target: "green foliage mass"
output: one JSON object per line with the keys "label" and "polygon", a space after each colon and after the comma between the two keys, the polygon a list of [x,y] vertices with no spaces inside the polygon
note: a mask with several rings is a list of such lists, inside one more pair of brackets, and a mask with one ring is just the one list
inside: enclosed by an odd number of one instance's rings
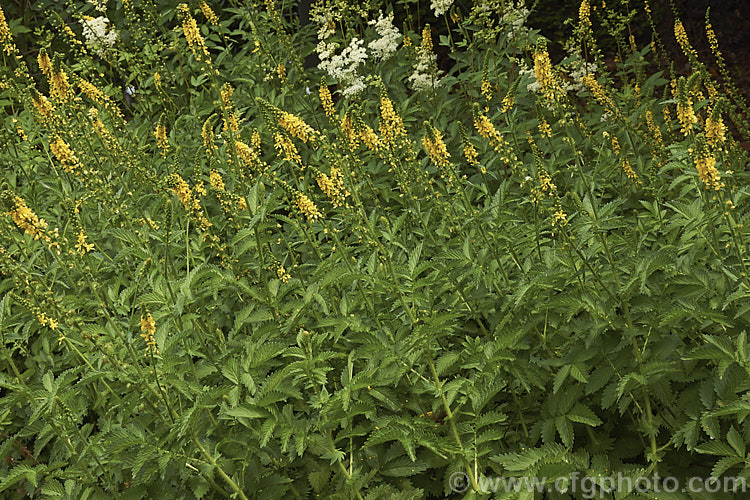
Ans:
{"label": "green foliage mass", "polygon": [[[294,2],[200,4],[126,0],[58,5],[42,2],[23,12],[8,6],[0,20],[2,148],[0,152],[0,493],[6,498],[490,498],[542,498],[540,491],[505,491],[490,479],[541,478],[548,498],[590,498],[556,480],[582,476],[601,498],[655,498],[655,491],[630,487],[607,493],[606,477],[735,478],[750,477],[750,372],[749,181],[742,141],[748,141],[747,108],[715,48],[718,81],[677,34],[694,72],[676,76],[666,64],[661,39],[637,40],[628,36],[631,23],[648,25],[650,16],[627,2],[584,2],[566,25],[565,58],[548,63],[547,40],[524,24],[529,11],[509,1],[458,2],[437,18],[425,2],[332,2],[312,8],[313,24],[300,26]],[[378,58],[371,43],[384,37],[383,25],[369,23],[392,11],[397,29],[391,58]],[[365,50],[362,62],[336,66],[317,43],[327,30],[339,58]],[[618,56],[611,72],[594,34],[606,31]],[[732,498],[734,492],[677,491],[657,498]]]}

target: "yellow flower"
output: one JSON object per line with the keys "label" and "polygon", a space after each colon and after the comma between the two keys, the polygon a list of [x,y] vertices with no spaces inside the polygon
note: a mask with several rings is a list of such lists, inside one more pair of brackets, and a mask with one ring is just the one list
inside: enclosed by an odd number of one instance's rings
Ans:
{"label": "yellow flower", "polygon": [[327,117],[331,120],[333,119],[336,113],[335,112],[332,96],[330,90],[326,84],[322,83],[319,91],[319,95],[321,102],[323,108]]}
{"label": "yellow flower", "polygon": [[296,137],[306,143],[309,140],[314,140],[314,129],[304,122],[302,119],[295,115],[287,112],[282,111],[278,120],[280,126],[283,128],[293,136]]}
{"label": "yellow flower", "polygon": [[534,71],[536,79],[544,96],[549,99],[554,99],[555,82],[550,59],[547,50],[540,50],[534,53]]}
{"label": "yellow flower", "polygon": [[484,97],[488,100],[491,100],[493,96],[493,93],[491,85],[489,81],[486,77],[483,77],[481,83],[481,92]]}
{"label": "yellow flower", "polygon": [[551,128],[547,121],[544,119],[542,119],[539,124],[538,127],[543,136],[550,138],[552,133]]}
{"label": "yellow flower", "polygon": [[635,172],[627,159],[624,158],[622,164],[623,171],[624,171],[627,177],[631,180],[635,181],[639,178]]}
{"label": "yellow flower", "polygon": [[0,44],[3,50],[6,55],[11,56],[16,50],[16,48],[13,41],[11,32],[6,20],[3,10],[0,7]]}
{"label": "yellow flower", "polygon": [[479,112],[475,117],[474,121],[475,127],[481,136],[488,140],[493,147],[497,150],[503,144],[503,139],[499,131],[494,126],[487,116]]}
{"label": "yellow flower", "polygon": [[695,158],[694,162],[700,178],[704,183],[706,189],[720,190],[724,185],[721,181],[721,176],[715,166],[716,162],[715,158],[707,152],[701,152]]}
{"label": "yellow flower", "polygon": [[464,155],[468,163],[475,166],[479,164],[478,159],[478,153],[475,147],[471,144],[467,142],[463,149]]}
{"label": "yellow flower", "polygon": [[191,199],[193,195],[188,183],[184,181],[180,175],[175,173],[176,174],[171,174],[167,177],[166,182],[167,186],[177,195],[180,201],[186,209],[192,208]]}
{"label": "yellow flower", "polygon": [[277,277],[284,283],[287,283],[291,276],[285,269],[284,266],[283,266],[279,264],[276,270]]}
{"label": "yellow flower", "polygon": [[147,354],[149,351],[154,352],[158,352],[156,348],[156,343],[154,335],[156,330],[155,322],[150,312],[145,316],[141,315],[140,322],[140,329],[143,333],[139,334],[144,340],[147,346],[146,350]]}
{"label": "yellow flower", "polygon": [[162,157],[166,157],[166,153],[170,146],[168,140],[166,131],[166,127],[160,122],[156,127],[154,133],[157,143],[157,145],[161,151]]}
{"label": "yellow flower", "polygon": [[552,224],[553,226],[559,223],[562,225],[566,225],[567,223],[567,216],[561,208],[559,208],[554,212]]}
{"label": "yellow flower", "polygon": [[717,117],[713,117],[714,113],[710,113],[712,114],[706,118],[704,129],[706,138],[709,144],[713,146],[720,143],[724,142],[725,138],[725,132],[726,128],[719,113]]}
{"label": "yellow flower", "polygon": [[209,55],[207,48],[198,28],[195,20],[190,13],[188,7],[185,3],[180,3],[177,9],[179,16],[182,22],[183,32],[189,47],[199,61],[210,56]]}
{"label": "yellow flower", "polygon": [[54,155],[60,162],[65,170],[68,174],[81,166],[78,159],[69,146],[63,139],[58,136],[50,143],[50,149]]}
{"label": "yellow flower", "polygon": [[49,326],[50,329],[54,330],[58,327],[58,322],[48,316],[43,312],[37,313],[37,317],[39,321],[42,326]]}
{"label": "yellow flower", "polygon": [[678,43],[685,54],[688,58],[692,60],[697,59],[697,54],[690,44],[686,31],[680,19],[675,21],[674,30],[675,37]]}
{"label": "yellow flower", "polygon": [[423,144],[431,160],[439,166],[445,167],[449,165],[450,163],[448,159],[450,156],[445,143],[442,138],[442,134],[433,126],[427,123],[428,131],[423,138]]}
{"label": "yellow flower", "polygon": [[41,49],[38,55],[37,59],[39,67],[43,75],[47,78],[51,78],[52,72],[52,64],[50,59],[45,49]]}
{"label": "yellow flower", "polygon": [[581,80],[598,102],[603,105],[607,106],[611,109],[616,110],[616,107],[604,88],[594,77],[592,74],[586,74]]}
{"label": "yellow flower", "polygon": [[88,252],[94,249],[95,245],[86,242],[86,236],[82,229],[80,230],[77,236],[77,243],[75,247],[80,254],[84,255]]}
{"label": "yellow flower", "polygon": [[379,125],[379,132],[381,137],[387,142],[392,144],[395,139],[406,134],[403,122],[401,118],[394,108],[391,100],[382,92],[380,99],[380,113],[381,117]]}
{"label": "yellow flower", "polygon": [[285,159],[299,164],[303,163],[296,147],[292,141],[282,133],[276,133],[274,137],[275,142],[274,146],[279,152],[283,153]]}
{"label": "yellow flower", "polygon": [[429,53],[433,51],[433,44],[431,34],[431,29],[429,24],[426,24],[422,31],[422,48],[425,52]]}
{"label": "yellow flower", "polygon": [[303,192],[297,191],[294,197],[294,201],[301,213],[306,216],[308,220],[315,220],[323,216],[316,206]]}
{"label": "yellow flower", "polygon": [[380,139],[377,135],[372,128],[365,124],[364,123],[360,130],[360,137],[370,150],[376,152],[381,149],[381,143]]}
{"label": "yellow flower", "polygon": [[345,197],[349,194],[345,189],[343,182],[343,176],[341,171],[335,166],[331,166],[330,172],[330,176],[327,175],[321,172],[316,175],[316,182],[321,189],[331,200],[334,207],[342,206]]}
{"label": "yellow flower", "polygon": [[48,242],[49,238],[45,233],[45,229],[47,228],[47,224],[45,220],[38,217],[33,212],[26,204],[24,199],[18,196],[13,196],[12,201],[13,208],[9,212],[14,223],[26,233],[31,235],[35,240],[41,238]]}
{"label": "yellow flower", "polygon": [[655,139],[658,145],[662,145],[663,139],[662,134],[660,128],[656,124],[654,120],[652,111],[647,109],[646,114],[646,119],[648,128],[650,132]]}
{"label": "yellow flower", "polygon": [[692,99],[688,97],[683,97],[676,105],[677,116],[681,126],[681,131],[684,135],[691,131],[693,125],[698,122],[693,106]]}
{"label": "yellow flower", "polygon": [[589,0],[583,0],[579,8],[579,19],[582,27],[586,28],[590,28],[591,24],[590,15],[590,5]]}
{"label": "yellow flower", "polygon": [[347,139],[351,148],[356,148],[359,144],[359,135],[355,133],[354,128],[354,124],[350,113],[347,111],[341,121],[341,127],[342,131]]}
{"label": "yellow flower", "polygon": [[251,147],[244,143],[238,140],[237,139],[234,143],[236,154],[246,165],[258,171],[262,171],[262,162],[258,153],[258,149]]}
{"label": "yellow flower", "polygon": [[550,194],[552,194],[552,191],[556,190],[556,185],[552,181],[551,177],[544,171],[540,171],[538,175],[540,180],[541,188],[542,192],[550,191]]}
{"label": "yellow flower", "polygon": [[204,121],[202,128],[201,134],[205,151],[210,155],[216,150],[216,146],[214,143],[214,132],[212,126],[212,117],[215,115],[212,115]]}
{"label": "yellow flower", "polygon": [[199,4],[199,8],[208,22],[214,25],[218,25],[218,18],[212,9],[207,5],[205,1],[201,1]]}
{"label": "yellow flower", "polygon": [[50,95],[56,98],[62,102],[67,102],[70,98],[72,93],[67,74],[65,72],[60,63],[59,62],[55,64],[54,63],[51,75],[49,79],[50,85]]}
{"label": "yellow flower", "polygon": [[225,186],[223,180],[220,173],[216,169],[212,169],[209,175],[209,179],[211,186],[215,189],[219,191],[225,191]]}
{"label": "yellow flower", "polygon": [[83,79],[78,79],[77,84],[78,88],[90,99],[96,103],[102,105],[106,98],[103,92],[91,83]]}

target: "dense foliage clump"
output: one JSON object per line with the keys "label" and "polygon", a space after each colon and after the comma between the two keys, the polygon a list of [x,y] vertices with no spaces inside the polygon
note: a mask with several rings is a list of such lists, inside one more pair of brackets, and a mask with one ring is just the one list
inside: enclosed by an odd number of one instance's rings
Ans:
{"label": "dense foliage clump", "polygon": [[[567,40],[547,40],[525,23],[532,9],[522,2],[319,2],[300,21],[296,5],[281,3],[100,1],[46,9],[43,1],[26,13],[0,9],[2,147],[0,154],[0,493],[11,498],[484,498],[553,498],[731,498],[750,478],[750,392],[749,180],[747,167],[748,107],[732,82],[707,13],[706,32],[714,57],[710,68],[699,58],[678,16],[674,22],[674,38],[692,67],[688,75],[673,71],[660,36],[636,40],[630,25],[653,26],[649,3],[583,1],[569,16]],[[534,487],[506,488],[510,479],[535,480]],[[678,481],[681,488],[665,492],[657,477]],[[552,41],[565,48],[563,60],[549,55]],[[594,34],[607,31],[612,55]]]}

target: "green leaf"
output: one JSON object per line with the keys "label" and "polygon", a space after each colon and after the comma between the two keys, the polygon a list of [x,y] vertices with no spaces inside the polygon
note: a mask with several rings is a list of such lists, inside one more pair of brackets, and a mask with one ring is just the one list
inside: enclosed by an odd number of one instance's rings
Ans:
{"label": "green leaf", "polygon": [[744,458],[746,453],[745,441],[733,425],[727,433],[727,441],[737,453],[739,456]]}
{"label": "green leaf", "polygon": [[568,419],[574,422],[581,423],[594,427],[602,424],[602,420],[588,407],[578,402],[571,411],[567,415]]}

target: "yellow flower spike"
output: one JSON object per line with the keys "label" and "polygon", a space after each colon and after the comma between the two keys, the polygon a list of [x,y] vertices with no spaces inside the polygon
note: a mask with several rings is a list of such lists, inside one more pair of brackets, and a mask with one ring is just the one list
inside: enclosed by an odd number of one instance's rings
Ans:
{"label": "yellow flower spike", "polygon": [[215,135],[213,129],[212,123],[215,115],[210,115],[204,122],[201,132],[203,143],[204,148],[208,155],[212,155],[216,151],[217,147],[214,143],[214,139]]}
{"label": "yellow flower spike", "polygon": [[422,46],[423,50],[429,53],[433,51],[433,45],[431,33],[431,29],[429,24],[426,24],[422,31]]}
{"label": "yellow flower spike", "polygon": [[86,236],[83,230],[80,230],[77,236],[77,243],[75,246],[76,250],[82,255],[84,255],[95,248],[94,244],[86,243]]}
{"label": "yellow flower spike", "polygon": [[30,234],[35,240],[40,239],[49,242],[49,238],[46,234],[47,222],[43,219],[38,217],[26,204],[25,200],[19,196],[12,196],[11,202],[12,207],[9,213],[14,223],[27,234]]}
{"label": "yellow flower spike", "polygon": [[484,137],[497,152],[501,152],[500,150],[504,141],[501,134],[494,126],[487,116],[475,109],[474,125],[476,129],[482,137]]}
{"label": "yellow flower spike", "polygon": [[158,148],[160,149],[162,157],[166,157],[166,152],[169,150],[170,146],[167,136],[166,128],[161,121],[157,125],[154,131],[154,135],[156,139]]}
{"label": "yellow flower spike", "polygon": [[489,81],[485,75],[482,79],[481,84],[481,93],[488,101],[492,100],[493,94],[492,86]]}
{"label": "yellow flower spike", "polygon": [[158,353],[156,346],[155,336],[156,326],[153,318],[150,312],[145,315],[146,316],[141,315],[140,322],[140,329],[143,333],[139,334],[144,340],[146,344],[146,355],[150,352]]}
{"label": "yellow flower spike", "polygon": [[51,69],[48,78],[50,89],[50,96],[64,103],[71,99],[73,93],[69,81],[68,76],[62,65],[59,54],[57,54],[51,64]]}
{"label": "yellow flower spike", "polygon": [[478,158],[478,153],[475,147],[471,144],[467,142],[463,149],[464,155],[468,163],[475,166],[479,165]]}
{"label": "yellow flower spike", "polygon": [[546,120],[542,118],[539,123],[538,127],[542,135],[546,137],[550,138],[552,134],[552,131],[550,126]]}
{"label": "yellow flower spike", "polygon": [[724,142],[726,138],[725,136],[726,128],[723,122],[721,115],[722,102],[720,101],[714,105],[705,121],[704,128],[705,136],[709,145],[711,146],[715,146]]}
{"label": "yellow flower spike", "polygon": [[674,25],[674,33],[675,37],[683,52],[691,61],[691,62],[697,60],[698,57],[696,52],[689,42],[689,39],[683,24],[682,24],[681,20],[677,19]]}
{"label": "yellow flower spike", "polygon": [[592,74],[586,74],[581,80],[582,82],[588,89],[597,101],[604,106],[608,107],[612,111],[616,113],[618,108],[616,107],[604,88],[596,79]]}
{"label": "yellow flower spike", "polygon": [[1,7],[0,8],[0,44],[4,53],[9,56],[13,55],[17,50],[13,40],[11,32],[6,20],[5,15]]}
{"label": "yellow flower spike", "polygon": [[376,152],[380,151],[382,147],[380,138],[377,135],[372,128],[365,124],[364,123],[360,130],[359,135],[362,140],[365,144],[371,151]]}
{"label": "yellow flower spike", "polygon": [[212,9],[207,5],[205,1],[201,1],[199,4],[199,7],[203,15],[210,24],[214,25],[218,25],[218,18]]}
{"label": "yellow flower spike", "polygon": [[237,118],[234,112],[234,109],[232,101],[233,89],[230,84],[226,83],[222,86],[220,93],[223,108],[224,124],[224,131],[230,131],[235,134],[239,133],[239,127]]}
{"label": "yellow flower spike", "polygon": [[50,149],[54,155],[63,166],[64,170],[69,173],[81,167],[78,159],[69,146],[61,137],[57,136],[50,144]]}
{"label": "yellow flower spike", "polygon": [[297,190],[294,196],[294,201],[301,213],[307,217],[308,221],[313,221],[318,219],[322,217],[322,215],[315,204],[303,193]]}
{"label": "yellow flower spike", "polygon": [[392,102],[385,93],[385,91],[381,89],[380,104],[380,114],[379,133],[385,142],[392,144],[395,139],[406,134],[405,128],[401,117],[395,110]]}
{"label": "yellow flower spike", "polygon": [[350,146],[352,149],[356,148],[359,144],[360,136],[354,132],[354,124],[350,113],[347,111],[341,121],[341,129],[348,141]]}
{"label": "yellow flower spike", "polygon": [[681,126],[681,133],[686,135],[692,131],[693,125],[697,124],[698,120],[693,107],[693,101],[690,95],[690,91],[689,86],[685,79],[681,77],[678,87],[678,101],[676,107],[676,114]]}
{"label": "yellow flower spike", "polygon": [[551,62],[546,48],[541,48],[534,53],[534,71],[536,79],[540,86],[543,95],[549,100],[553,100],[555,95],[556,84],[552,70]]}
{"label": "yellow flower spike", "polygon": [[93,84],[83,79],[79,79],[76,83],[77,87],[90,99],[96,103],[100,105],[104,105],[106,98],[105,94]]}
{"label": "yellow flower spike", "polygon": [[448,151],[445,143],[442,138],[442,134],[432,125],[426,121],[427,132],[423,138],[423,145],[431,160],[437,165],[441,167],[446,167],[450,165],[449,159],[450,155]]}
{"label": "yellow flower spike", "polygon": [[187,183],[180,175],[175,173],[168,176],[166,180],[166,184],[178,197],[180,201],[186,209],[190,209],[192,206],[191,200],[193,196],[192,191]]}
{"label": "yellow flower spike", "polygon": [[47,79],[51,79],[52,75],[52,64],[50,59],[45,49],[41,49],[37,57],[37,61],[40,69],[42,73]]}
{"label": "yellow flower spike", "polygon": [[296,147],[292,141],[282,133],[276,133],[274,137],[274,147],[283,155],[286,160],[300,164],[303,163]]}
{"label": "yellow flower spike", "polygon": [[591,8],[590,5],[589,0],[583,0],[580,5],[579,10],[579,19],[582,27],[587,28],[587,29],[591,27],[590,12]]}
{"label": "yellow flower spike", "polygon": [[322,81],[319,91],[319,95],[321,103],[326,115],[329,119],[329,120],[333,121],[336,114],[330,90],[326,84]]}
{"label": "yellow flower spike", "polygon": [[291,135],[301,140],[306,143],[309,141],[314,141],[314,129],[297,116],[287,112],[282,111],[278,119],[279,125],[287,131]]}
{"label": "yellow flower spike", "polygon": [[188,6],[184,3],[180,3],[177,8],[178,14],[182,22],[183,32],[186,40],[190,49],[199,61],[209,60],[209,54],[204,41],[201,35],[196,22],[190,13]]}
{"label": "yellow flower spike", "polygon": [[629,162],[626,158],[623,158],[622,162],[622,166],[623,170],[627,177],[629,179],[633,181],[637,181],[638,177]]}
{"label": "yellow flower spike", "polygon": [[647,124],[649,131],[656,141],[657,145],[661,146],[663,142],[663,137],[660,128],[656,124],[654,120],[653,113],[651,110],[646,110],[646,118]]}
{"label": "yellow flower spike", "polygon": [[552,225],[554,226],[559,223],[561,225],[566,225],[567,223],[567,216],[563,210],[561,209],[563,208],[559,208],[554,212],[553,217]]}
{"label": "yellow flower spike", "polygon": [[219,191],[225,191],[225,185],[220,173],[217,170],[213,169],[210,172],[209,177],[210,185],[215,189]]}
{"label": "yellow flower spike", "polygon": [[345,197],[349,194],[345,189],[343,182],[343,176],[341,171],[335,166],[331,166],[330,172],[330,176],[316,170],[316,181],[321,190],[331,199],[332,204],[335,208],[343,205]]}

